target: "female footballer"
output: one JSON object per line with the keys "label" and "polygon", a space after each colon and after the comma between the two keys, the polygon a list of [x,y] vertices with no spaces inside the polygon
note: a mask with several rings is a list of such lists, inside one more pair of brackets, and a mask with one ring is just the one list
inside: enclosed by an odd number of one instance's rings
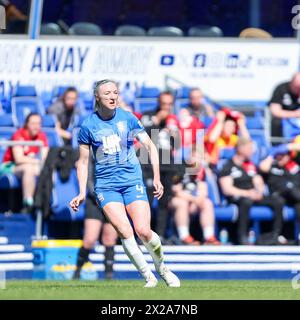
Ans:
{"label": "female footballer", "polygon": [[180,282],[177,276],[167,268],[164,262],[164,257],[160,238],[150,227],[151,214],[145,187],[143,183],[141,167],[134,150],[133,144],[135,137],[147,149],[153,170],[153,178],[154,194],[159,200],[162,196],[164,191],[160,180],[158,151],[145,131],[143,126],[133,114],[118,107],[117,108],[118,94],[117,84],[111,80],[102,80],[97,82],[94,89],[95,101],[95,111],[83,121],[78,137],[79,149],[80,153],[77,170],[80,194],[70,201],[70,207],[76,212],[80,204],[85,200],[88,169],[89,152],[91,147],[95,160],[95,183],[94,192],[99,206],[103,209],[104,213],[119,235],[125,252],[131,261],[144,278],[146,282],[145,287],[155,287],[158,282],[151,270],[136,242],[133,229],[127,216],[127,212],[133,223],[135,231],[151,255],[157,272],[169,287],[180,287]]}

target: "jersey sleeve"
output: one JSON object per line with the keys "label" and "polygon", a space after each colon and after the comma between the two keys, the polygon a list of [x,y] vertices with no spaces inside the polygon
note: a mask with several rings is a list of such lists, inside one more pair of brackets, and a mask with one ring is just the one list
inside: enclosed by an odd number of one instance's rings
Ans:
{"label": "jersey sleeve", "polygon": [[130,128],[129,137],[133,140],[134,138],[138,138],[138,135],[145,132],[145,129],[143,125],[139,119],[135,116],[136,115],[130,114]]}
{"label": "jersey sleeve", "polygon": [[79,132],[77,142],[78,140],[78,144],[90,145],[91,143],[89,132],[88,128],[86,126],[82,125]]}

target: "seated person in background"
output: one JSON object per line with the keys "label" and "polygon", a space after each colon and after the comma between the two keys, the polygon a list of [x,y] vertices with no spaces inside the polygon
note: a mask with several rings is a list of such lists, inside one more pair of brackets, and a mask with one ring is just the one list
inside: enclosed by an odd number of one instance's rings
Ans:
{"label": "seated person in background", "polygon": [[80,109],[77,104],[78,100],[78,93],[75,87],[69,87],[60,98],[49,107],[47,113],[56,115],[57,119],[56,130],[59,136],[64,140],[65,144],[71,144],[72,132],[68,131],[69,127],[73,125],[74,121],[74,115],[80,115]]}
{"label": "seated person in background", "polygon": [[235,148],[237,144],[238,139],[238,135],[243,138],[250,139],[250,135],[246,126],[245,116],[241,113],[236,111],[233,111],[227,108],[224,108],[218,112],[214,120],[207,130],[205,138],[205,143],[206,149],[209,155],[209,163],[212,168],[215,168],[218,162],[220,155],[220,151],[224,148]]}
{"label": "seated person in background", "polygon": [[173,193],[174,195],[171,201],[171,206],[175,211],[175,222],[179,237],[183,244],[192,245],[199,245],[200,243],[191,236],[189,230],[190,221],[189,216],[192,214],[199,214],[199,222],[202,228],[205,242],[203,244],[212,245],[220,245],[219,241],[215,238],[215,230],[214,226],[215,222],[214,209],[212,201],[208,197],[208,189],[205,180],[205,170],[203,166],[196,162],[200,162],[200,157],[194,149],[188,167],[184,166],[182,174],[178,172],[173,178]]}
{"label": "seated person in background", "polygon": [[297,220],[300,221],[300,167],[293,159],[290,152],[296,151],[300,152],[300,144],[296,143],[289,143],[273,147],[269,156],[262,161],[259,166],[268,187],[271,195],[277,198],[280,198],[282,202],[290,206],[294,207]]}
{"label": "seated person in background", "polygon": [[187,108],[190,112],[193,115],[200,119],[204,117],[214,117],[215,115],[213,108],[206,100],[202,91],[198,88],[192,88],[189,93],[189,102]]}
{"label": "seated person in background", "polygon": [[220,180],[219,180],[222,192],[227,198],[229,203],[233,203],[237,205],[239,214],[238,216],[237,227],[238,243],[242,245],[248,244],[248,234],[249,212],[252,206],[267,206],[273,208],[274,216],[271,237],[274,244],[278,244],[278,239],[280,235],[282,227],[283,219],[282,213],[284,204],[282,200],[273,194],[269,196],[264,196],[265,185],[262,177],[258,174],[256,166],[250,160],[253,154],[253,142],[249,139],[243,138],[239,138],[236,149],[236,153],[233,158],[226,163],[219,174]]}
{"label": "seated person in background", "polygon": [[[11,139],[13,141],[42,141],[43,145],[41,149],[36,146],[17,146],[9,147],[6,151],[0,168],[0,172],[5,173],[12,173],[22,178],[23,204],[22,212],[24,213],[32,211],[33,201],[33,197],[35,190],[36,182],[36,178],[39,174],[48,152],[48,144],[46,135],[41,130],[41,118],[39,114],[35,113],[31,113],[26,117],[24,127],[17,130],[13,135]],[[40,152],[40,157],[37,156]]]}
{"label": "seated person in background", "polygon": [[287,119],[300,118],[300,107],[299,109],[300,101],[300,73],[296,73],[293,77],[291,81],[282,83],[277,86],[273,92],[269,105],[270,111],[272,116],[271,121],[271,136],[276,137],[282,137],[282,119]]}
{"label": "seated person in background", "polygon": [[[190,114],[189,110],[186,108],[182,108],[179,112],[178,118],[174,115],[169,115],[166,120],[166,126],[171,130],[175,131],[180,134],[179,139],[180,137],[180,144],[183,152],[184,160],[186,157],[186,153],[191,151],[193,146],[197,143],[202,143],[202,140],[199,138],[204,135],[204,130],[205,126],[198,118]],[[203,130],[203,135],[202,133],[200,130]]]}

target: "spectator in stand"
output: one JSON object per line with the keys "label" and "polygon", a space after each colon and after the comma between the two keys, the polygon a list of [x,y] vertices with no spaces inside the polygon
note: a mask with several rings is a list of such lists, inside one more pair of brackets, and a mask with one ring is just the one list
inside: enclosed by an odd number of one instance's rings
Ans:
{"label": "spectator in stand", "polygon": [[280,200],[287,205],[294,207],[297,220],[300,221],[300,166],[292,159],[291,152],[300,151],[300,143],[290,143],[288,144],[279,145],[271,149],[271,154],[260,163],[259,167],[264,177],[270,193],[273,197],[282,199]]}
{"label": "spectator in stand", "polygon": [[237,225],[238,241],[239,244],[244,245],[248,244],[248,234],[249,212],[252,206],[259,205],[268,206],[273,209],[274,215],[271,237],[271,241],[273,244],[278,243],[278,239],[281,233],[283,217],[282,214],[284,203],[282,199],[273,194],[269,196],[264,196],[265,185],[262,177],[258,174],[256,166],[250,161],[253,154],[253,144],[251,140],[246,138],[239,138],[236,149],[236,153],[231,160],[226,163],[219,174],[220,179],[219,181],[223,193],[227,198],[229,203],[235,203],[238,207],[239,213]]}
{"label": "spectator in stand", "polygon": [[13,146],[8,148],[5,153],[0,169],[0,173],[12,173],[21,178],[22,180],[23,202],[23,206],[22,213],[28,213],[32,212],[33,206],[33,199],[36,183],[36,179],[39,174],[48,152],[48,144],[46,135],[41,130],[41,116],[36,113],[31,113],[26,117],[24,127],[17,130],[12,136],[11,141],[41,141],[44,145],[41,149],[36,146]]}
{"label": "spectator in stand", "polygon": [[[173,179],[173,188],[174,197],[172,198],[171,205],[175,212],[175,225],[176,225],[179,237],[182,243],[188,245],[198,245],[201,243],[192,237],[189,230],[190,222],[190,215],[195,214],[199,214],[199,222],[203,230],[204,244],[211,245],[219,245],[220,243],[216,238],[214,233],[215,227],[214,229],[215,220],[213,203],[208,197],[208,188],[205,179],[205,170],[200,161],[200,154],[194,149],[190,158],[188,167],[184,166],[182,174],[181,176],[178,171],[177,174]],[[185,170],[189,168],[191,171]]]}
{"label": "spectator in stand", "polygon": [[57,116],[56,130],[59,136],[63,139],[65,144],[67,145],[71,144],[72,133],[71,130],[74,124],[75,116],[82,114],[78,105],[78,91],[73,87],[69,87],[60,98],[50,106],[47,112],[50,114],[53,114]]}
{"label": "spectator in stand", "polygon": [[214,117],[215,115],[213,108],[206,100],[202,91],[198,88],[192,88],[189,93],[189,103],[187,107],[191,114],[192,115],[196,116],[198,119],[202,119],[204,117]]}
{"label": "spectator in stand", "polygon": [[238,135],[243,138],[250,139],[250,135],[246,126],[245,116],[241,113],[236,111],[233,111],[227,108],[224,108],[218,112],[214,120],[207,130],[205,138],[205,144],[207,152],[209,156],[209,163],[212,169],[215,169],[220,157],[220,151],[225,148],[235,148],[237,144],[238,139]]}
{"label": "spectator in stand", "polygon": [[291,80],[292,81],[282,83],[277,86],[273,92],[271,99],[269,103],[270,111],[272,116],[271,123],[271,135],[274,137],[282,137],[282,119],[289,119],[300,118],[300,111],[299,107],[300,103],[300,73],[296,73]]}
{"label": "spectator in stand", "polygon": [[[158,98],[158,108],[154,111],[145,112],[141,117],[141,121],[144,126],[147,133],[158,148],[160,156],[160,174],[162,183],[164,186],[164,195],[158,203],[156,218],[157,218],[155,230],[159,235],[164,243],[166,243],[166,238],[165,240],[168,217],[168,204],[171,198],[172,194],[171,186],[170,182],[174,173],[176,170],[174,166],[174,160],[173,156],[174,146],[171,137],[174,133],[171,128],[167,128],[166,122],[168,117],[173,111],[174,101],[174,97],[172,93],[168,91],[163,91]],[[153,198],[153,193],[152,172],[151,165],[147,163],[141,163],[143,172],[144,181],[147,188],[150,206],[152,204]]]}

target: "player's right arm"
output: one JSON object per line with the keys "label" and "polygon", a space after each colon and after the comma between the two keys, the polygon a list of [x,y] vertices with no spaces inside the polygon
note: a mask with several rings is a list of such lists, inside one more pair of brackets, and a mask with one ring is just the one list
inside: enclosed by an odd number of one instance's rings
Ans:
{"label": "player's right arm", "polygon": [[77,163],[77,175],[79,186],[79,192],[78,196],[77,196],[70,201],[70,206],[74,211],[78,211],[78,208],[81,203],[85,200],[86,195],[86,191],[88,172],[89,155],[90,149],[89,145],[87,145],[81,144],[79,148],[79,159]]}

